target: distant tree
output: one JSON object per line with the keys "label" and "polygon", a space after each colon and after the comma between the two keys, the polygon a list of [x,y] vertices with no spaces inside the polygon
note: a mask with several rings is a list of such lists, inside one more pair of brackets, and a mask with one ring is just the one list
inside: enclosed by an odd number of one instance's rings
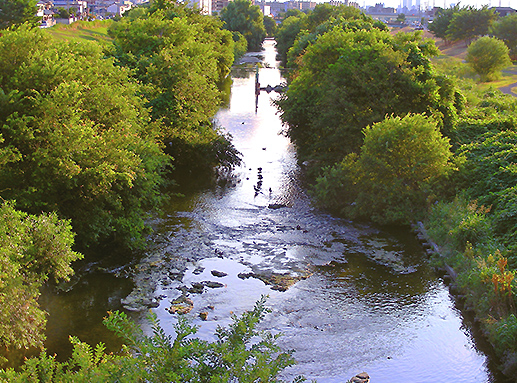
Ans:
{"label": "distant tree", "polygon": [[268,37],[274,37],[274,34],[275,36],[277,30],[277,26],[276,22],[272,17],[268,16],[264,16],[264,24],[266,31],[266,33]]}
{"label": "distant tree", "polygon": [[492,37],[484,36],[477,40],[468,47],[467,52],[466,61],[480,77],[481,81],[489,81],[498,77],[499,72],[503,69],[511,65],[511,61],[509,57],[509,50],[503,41]]}
{"label": "distant tree", "polygon": [[245,37],[248,43],[248,50],[253,51],[257,51],[261,50],[263,40],[266,36],[266,30],[264,24],[263,15],[259,7],[254,5],[248,0],[236,0],[229,3],[220,13],[220,18],[224,24],[224,28],[231,31],[238,31]]}
{"label": "distant tree", "polygon": [[69,10],[62,7],[59,7],[58,10],[58,18],[65,19],[69,19],[70,17],[70,12]]}
{"label": "distant tree", "polygon": [[296,17],[300,17],[303,14],[307,14],[298,9],[289,9],[284,13],[282,15],[284,20],[292,16]]}
{"label": "distant tree", "polygon": [[400,23],[404,23],[406,19],[406,15],[404,13],[398,14],[396,21]]}
{"label": "distant tree", "polygon": [[517,13],[515,13],[498,19],[492,26],[492,34],[496,37],[504,41],[510,50],[510,54],[513,58],[517,58]]}
{"label": "distant tree", "polygon": [[6,29],[10,27],[22,24],[26,22],[32,25],[37,25],[39,19],[36,15],[38,9],[37,4],[38,0],[0,0],[0,29]]}
{"label": "distant tree", "polygon": [[456,6],[450,8],[444,9],[439,9],[436,13],[436,15],[433,20],[429,25],[428,28],[434,35],[434,36],[442,39],[447,42],[448,38],[447,32],[450,24],[455,14],[459,12],[460,8],[459,5],[454,5]]}
{"label": "distant tree", "polygon": [[479,9],[472,7],[466,7],[454,14],[447,30],[447,38],[450,40],[465,40],[467,46],[474,39],[479,36],[483,36],[487,34],[492,24],[497,18],[496,14],[485,5],[483,8]]}
{"label": "distant tree", "polygon": [[307,15],[300,12],[299,16],[291,16],[285,19],[279,27],[276,36],[276,46],[278,57],[284,66],[287,62],[287,53],[294,43],[296,39],[302,30],[306,30],[307,26]]}

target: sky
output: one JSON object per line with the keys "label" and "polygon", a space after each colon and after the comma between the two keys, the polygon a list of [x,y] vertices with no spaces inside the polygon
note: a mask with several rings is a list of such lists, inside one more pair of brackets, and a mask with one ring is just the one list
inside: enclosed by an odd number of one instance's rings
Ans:
{"label": "sky", "polygon": [[[466,6],[470,5],[479,8],[484,5],[488,5],[489,7],[496,6],[511,7],[517,10],[517,0],[460,0],[462,1],[454,0],[419,0],[422,7],[425,5],[433,6],[433,4],[436,6],[444,7],[444,3],[448,8],[451,3],[454,4],[459,2],[462,6]],[[397,8],[401,4],[402,0],[354,0],[362,6],[367,5],[374,5],[377,3],[384,3],[385,7],[393,7]],[[415,4],[416,0],[412,0],[413,4]]]}

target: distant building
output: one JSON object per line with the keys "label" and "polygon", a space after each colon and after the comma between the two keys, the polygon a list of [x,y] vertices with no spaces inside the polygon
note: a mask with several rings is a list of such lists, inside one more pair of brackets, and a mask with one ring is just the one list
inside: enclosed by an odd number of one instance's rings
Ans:
{"label": "distant building", "polygon": [[225,7],[226,7],[231,0],[212,0],[212,13],[219,13]]}
{"label": "distant building", "polygon": [[51,1],[45,0],[40,0],[37,4],[38,10],[36,16],[41,17],[41,22],[40,27],[43,28],[50,27],[56,24],[56,21],[54,17],[55,11],[51,9],[53,5]]}
{"label": "distant building", "polygon": [[328,1],[328,3],[333,6],[345,5],[348,6],[349,1],[347,0],[332,0]]}
{"label": "distant building", "polygon": [[395,8],[391,7],[384,7],[384,3],[378,3],[374,6],[370,6],[367,10],[367,13],[371,15],[391,15],[396,13],[396,12]]}
{"label": "distant building", "polygon": [[489,9],[495,12],[493,13],[497,13],[500,17],[504,17],[506,16],[517,12],[517,10],[514,9],[509,7],[493,7]]}
{"label": "distant building", "polygon": [[125,1],[121,2],[115,2],[111,4],[106,8],[106,12],[112,14],[120,16],[132,8],[133,4],[131,1]]}
{"label": "distant building", "polygon": [[212,0],[189,0],[189,4],[193,6],[197,6],[201,11],[203,14],[207,15],[211,15],[212,13]]}
{"label": "distant building", "polygon": [[53,6],[52,8],[55,9],[63,8],[64,9],[69,10],[73,8],[77,13],[78,14],[84,14],[88,13],[88,5],[87,1],[81,0],[52,0]]}

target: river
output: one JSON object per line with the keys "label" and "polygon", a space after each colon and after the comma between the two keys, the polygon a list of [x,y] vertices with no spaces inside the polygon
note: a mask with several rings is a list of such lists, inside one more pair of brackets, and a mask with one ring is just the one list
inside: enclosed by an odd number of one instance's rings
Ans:
{"label": "river", "polygon": [[[90,272],[85,272],[70,291],[57,294],[45,293],[41,305],[50,311],[47,348],[51,351],[62,348],[68,334],[78,335],[81,339],[92,343],[102,340],[117,348],[117,340],[109,338],[99,322],[108,309],[135,308],[146,299],[151,302],[163,328],[170,333],[178,315],[169,313],[170,302],[187,289],[195,307],[188,315],[199,328],[198,337],[212,340],[215,327],[229,323],[231,314],[250,309],[262,295],[268,295],[267,305],[273,310],[261,324],[261,328],[284,335],[278,340],[282,348],[295,350],[297,364],[283,372],[286,380],[301,374],[320,383],[344,382],[361,371],[368,372],[373,382],[421,383],[442,381],[501,383],[507,381],[496,370],[490,348],[478,334],[471,318],[462,315],[442,278],[433,272],[419,243],[406,229],[383,229],[336,218],[315,207],[303,186],[294,148],[286,137],[280,134],[282,127],[275,108],[270,102],[277,94],[261,92],[256,106],[254,90],[254,70],[235,69],[229,104],[218,113],[217,121],[233,138],[234,144],[243,155],[243,162],[230,182],[202,190],[184,191],[185,196],[172,199],[162,215],[154,219],[156,249],[132,264],[120,264],[120,257],[112,264],[89,264]],[[264,65],[260,70],[260,85],[277,85],[283,82],[275,57],[274,42],[266,39],[263,52],[251,56],[263,61]],[[200,281],[206,284],[196,293],[191,287]],[[132,315],[145,326],[143,315],[137,312]],[[201,312],[208,313],[205,321],[198,316]]]}

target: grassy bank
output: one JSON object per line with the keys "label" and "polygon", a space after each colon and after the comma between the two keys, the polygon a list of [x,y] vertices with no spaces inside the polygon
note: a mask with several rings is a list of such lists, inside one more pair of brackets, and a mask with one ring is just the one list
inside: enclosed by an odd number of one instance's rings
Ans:
{"label": "grassy bank", "polygon": [[111,20],[97,21],[79,21],[68,25],[64,24],[59,24],[47,29],[48,33],[52,35],[54,38],[62,40],[82,40],[102,42],[107,42],[112,40],[108,34],[108,28],[114,22]]}

